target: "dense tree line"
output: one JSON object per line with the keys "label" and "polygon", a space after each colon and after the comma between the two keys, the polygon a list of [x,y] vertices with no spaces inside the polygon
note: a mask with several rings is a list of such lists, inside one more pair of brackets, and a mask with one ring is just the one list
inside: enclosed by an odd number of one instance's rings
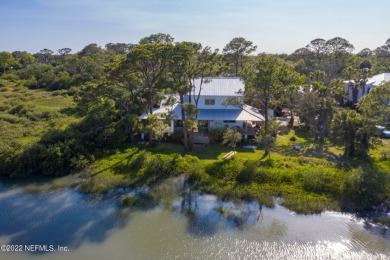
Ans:
{"label": "dense tree line", "polygon": [[[64,95],[72,96],[78,105],[74,112],[81,120],[64,130],[53,129],[45,134],[38,143],[29,146],[16,155],[12,150],[13,144],[2,147],[0,173],[19,175],[34,172],[58,175],[76,171],[93,160],[93,156],[108,148],[134,140],[134,136],[142,131],[148,133],[151,143],[159,128],[164,127],[158,119],[169,115],[151,115],[145,125],[140,122],[139,116],[144,113],[153,114],[153,110],[159,105],[164,95],[169,94],[180,103],[182,110],[179,120],[183,122],[183,141],[186,152],[191,148],[192,133],[196,128],[197,107],[200,93],[195,93],[194,80],[199,78],[202,84],[207,83],[209,77],[224,76],[238,76],[246,83],[245,101],[259,109],[265,115],[264,140],[272,140],[274,134],[270,131],[267,111],[270,107],[281,114],[290,115],[290,128],[294,123],[294,114],[312,131],[315,140],[322,143],[326,137],[345,146],[345,156],[353,157],[358,154],[367,155],[375,130],[375,124],[389,124],[388,108],[380,101],[389,96],[389,86],[375,88],[369,97],[347,103],[343,80],[349,80],[351,92],[365,87],[365,82],[370,75],[390,71],[390,38],[385,44],[372,51],[366,48],[356,54],[352,53],[354,46],[345,39],[337,37],[328,40],[315,39],[306,46],[289,55],[279,55],[267,54],[251,55],[258,48],[252,42],[241,37],[234,38],[224,47],[222,53],[196,42],[175,42],[172,36],[165,34],[154,34],[140,40],[137,44],[109,43],[103,48],[95,44],[89,44],[76,54],[69,48],[62,48],[56,51],[44,49],[34,55],[23,51],[0,52],[0,64],[2,79],[15,82],[22,89],[44,89],[50,91],[60,91]],[[14,102],[0,111],[10,114],[0,119],[0,124],[8,124],[12,116],[27,117],[28,113],[16,107],[24,102]],[[190,103],[184,102],[184,96],[190,92]],[[37,120],[45,120],[40,116]]]}

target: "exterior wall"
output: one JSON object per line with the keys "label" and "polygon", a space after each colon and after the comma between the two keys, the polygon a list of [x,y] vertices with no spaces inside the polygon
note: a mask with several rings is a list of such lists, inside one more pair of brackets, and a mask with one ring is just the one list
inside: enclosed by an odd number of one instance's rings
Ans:
{"label": "exterior wall", "polygon": [[209,128],[223,128],[226,124],[229,127],[238,127],[242,128],[243,126],[243,122],[241,121],[237,121],[234,123],[227,123],[221,120],[210,120],[209,123]]}
{"label": "exterior wall", "polygon": [[[198,105],[198,109],[237,109],[237,107],[236,106],[228,105],[228,106],[220,104],[225,100],[229,98],[230,97],[224,96],[200,96],[199,99]],[[215,105],[206,105],[205,102],[206,99],[215,99]],[[188,102],[188,97],[189,96],[185,97],[185,102]]]}
{"label": "exterior wall", "polygon": [[[347,82],[344,86],[344,89],[349,92],[349,94],[347,98],[347,100],[352,102],[353,100],[353,90],[349,85]],[[375,87],[375,85],[367,84],[365,87],[365,91],[364,95],[367,95],[371,89]],[[358,90],[357,101],[358,101],[362,98],[363,94],[363,92],[362,88],[359,88]]]}

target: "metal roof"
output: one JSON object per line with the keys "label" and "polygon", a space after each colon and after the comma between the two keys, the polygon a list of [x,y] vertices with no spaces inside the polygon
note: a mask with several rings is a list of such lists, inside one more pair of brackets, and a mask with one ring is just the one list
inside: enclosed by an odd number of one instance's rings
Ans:
{"label": "metal roof", "polygon": [[[367,78],[366,86],[370,85],[371,86],[377,86],[385,82],[386,82],[390,81],[390,73],[381,73],[383,74],[378,74],[371,77]],[[345,84],[348,84],[350,82],[355,83],[355,81],[353,80],[349,81],[344,81]]]}
{"label": "metal roof", "polygon": [[384,73],[373,76],[367,79],[367,84],[365,85],[370,85],[377,86],[384,82],[386,82],[390,81],[390,73]]}
{"label": "metal roof", "polygon": [[199,112],[198,116],[198,120],[216,120],[221,121],[225,120],[242,121],[264,121],[264,119],[262,115],[258,113],[257,115],[249,113],[245,110],[244,109],[230,110],[204,110],[200,109]]}
{"label": "metal roof", "polygon": [[[258,110],[248,105],[244,105],[243,108],[221,110],[205,109],[199,109],[198,120],[225,120],[246,121],[264,121],[264,117],[258,112]],[[173,117],[179,120],[181,119],[181,108],[180,104],[176,104],[170,107],[162,107],[154,110],[153,113],[162,113],[167,114],[171,112]],[[140,118],[142,119],[146,119],[148,114],[144,113]]]}
{"label": "metal roof", "polygon": [[[245,90],[245,86],[243,82],[238,78],[208,78],[203,80],[202,88],[200,94],[200,95],[205,96],[242,96]],[[201,80],[196,78],[194,82],[195,88],[195,92],[193,92],[196,96],[199,92]]]}

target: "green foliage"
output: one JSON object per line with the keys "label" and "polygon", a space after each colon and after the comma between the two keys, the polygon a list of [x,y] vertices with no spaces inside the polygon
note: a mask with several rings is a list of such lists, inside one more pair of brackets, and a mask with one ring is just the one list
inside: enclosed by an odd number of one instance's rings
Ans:
{"label": "green foliage", "polygon": [[11,53],[7,52],[0,52],[0,68],[1,68],[3,73],[5,73],[6,69],[7,69],[12,65],[16,62],[15,61]]}
{"label": "green foliage", "polygon": [[272,103],[276,103],[282,99],[286,100],[291,99],[292,93],[297,90],[297,87],[304,82],[304,77],[292,69],[291,65],[282,59],[271,55],[266,55],[258,58],[256,62],[242,73],[242,77],[245,83],[245,98],[253,103],[253,105],[262,109],[265,120],[265,134],[269,134],[268,108],[271,108]]}
{"label": "green foliage", "polygon": [[223,135],[225,131],[225,129],[217,128],[212,128],[210,129],[209,130],[209,137],[211,142],[214,143],[221,143],[223,140]]}
{"label": "green foliage", "polygon": [[171,176],[173,176],[174,172],[174,161],[175,159],[169,156],[157,155],[152,157],[146,166],[144,172],[145,184],[149,185],[150,184],[156,183],[157,181],[165,179]]}
{"label": "green foliage", "polygon": [[276,138],[268,134],[264,136],[261,136],[259,135],[255,137],[255,142],[259,144],[260,146],[260,147],[264,148],[265,151],[267,155],[269,154],[272,149],[276,147]]}
{"label": "green foliage", "polygon": [[317,214],[321,213],[324,209],[324,208],[333,209],[334,207],[333,203],[327,198],[322,196],[314,195],[307,195],[303,196],[298,195],[294,195],[292,196],[286,196],[283,201],[282,205],[288,208],[292,209],[296,212],[302,214],[311,214],[315,213]]}
{"label": "green foliage", "polygon": [[388,174],[382,171],[366,166],[368,167],[362,167],[356,168],[351,170],[344,180],[342,184],[341,193],[343,199],[344,207],[349,210],[360,209],[366,209],[373,205],[378,205],[383,199],[385,195],[386,191],[386,184],[389,178]]}
{"label": "green foliage", "polygon": [[243,167],[242,162],[239,161],[234,158],[230,159],[232,160],[226,160],[210,165],[206,168],[206,172],[208,173],[215,178],[218,178],[219,180],[230,181],[235,180],[240,173]]}
{"label": "green foliage", "polygon": [[302,182],[303,186],[303,187],[306,191],[315,193],[320,194],[331,194],[333,185],[332,180],[332,175],[319,169],[317,171],[313,172],[308,172],[304,174]]}
{"label": "green foliage", "polygon": [[149,162],[151,157],[151,153],[150,153],[146,151],[141,151],[135,158],[132,163],[131,166],[133,169],[141,169],[145,167]]}
{"label": "green foliage", "polygon": [[231,62],[234,66],[235,70],[235,76],[237,77],[239,73],[239,68],[242,69],[245,56],[249,55],[251,53],[257,49],[257,46],[253,45],[254,44],[250,41],[249,41],[242,37],[235,37],[224,47],[223,52],[227,60]]}
{"label": "green foliage", "polygon": [[242,140],[242,136],[240,132],[237,130],[233,128],[227,128],[224,134],[223,135],[223,140],[222,144],[228,144],[228,145],[233,147],[235,151],[235,148],[238,142],[239,142]]}
{"label": "green foliage", "polygon": [[160,141],[165,135],[169,135],[171,133],[170,131],[170,127],[167,123],[166,125],[161,118],[164,115],[156,114],[149,114],[147,118],[147,123],[144,127],[144,131],[150,133],[153,137],[153,139]]}
{"label": "green foliage", "polygon": [[375,127],[375,119],[367,117],[356,112],[355,110],[341,109],[335,115],[331,126],[334,137],[336,141],[342,141],[344,145],[344,155],[351,157],[358,154],[358,153],[363,156],[367,156],[369,147],[372,143],[372,136],[376,133],[377,129]]}

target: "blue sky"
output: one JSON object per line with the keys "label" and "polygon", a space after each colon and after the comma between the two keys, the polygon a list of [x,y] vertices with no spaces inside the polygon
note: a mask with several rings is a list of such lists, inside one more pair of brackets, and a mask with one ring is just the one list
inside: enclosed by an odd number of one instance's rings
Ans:
{"label": "blue sky", "polygon": [[45,48],[55,51],[60,48],[69,47],[75,52],[80,50],[89,43],[96,43],[102,47],[109,42],[137,43],[140,39],[153,33],[163,32],[172,35],[176,41],[195,41],[221,50],[233,37],[243,37],[254,42],[258,47],[257,52],[280,53],[290,53],[297,49],[305,46],[315,38],[329,39],[338,36],[349,40],[358,51],[366,47],[373,49],[384,44],[390,36],[390,16],[388,12],[390,5],[390,0],[272,0],[161,0],[0,0],[0,22],[1,28],[0,51],[24,50],[33,53]]}

